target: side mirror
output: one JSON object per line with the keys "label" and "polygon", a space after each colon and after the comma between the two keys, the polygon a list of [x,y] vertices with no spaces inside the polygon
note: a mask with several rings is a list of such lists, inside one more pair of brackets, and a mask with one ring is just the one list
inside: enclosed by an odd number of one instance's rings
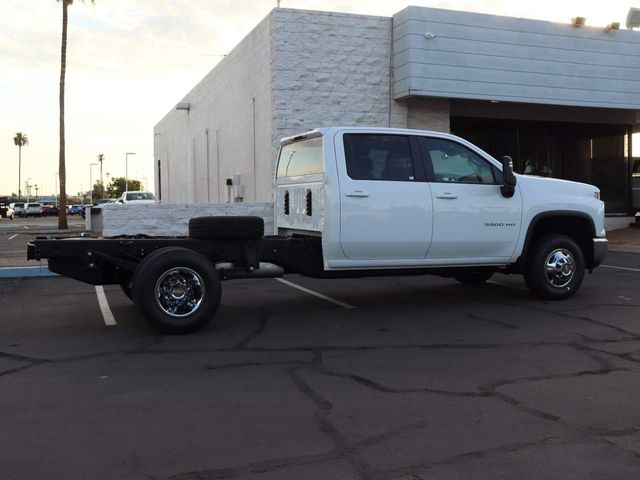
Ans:
{"label": "side mirror", "polygon": [[502,160],[502,166],[503,184],[501,187],[501,192],[504,197],[510,198],[514,195],[517,179],[513,171],[513,163],[511,157],[505,155]]}

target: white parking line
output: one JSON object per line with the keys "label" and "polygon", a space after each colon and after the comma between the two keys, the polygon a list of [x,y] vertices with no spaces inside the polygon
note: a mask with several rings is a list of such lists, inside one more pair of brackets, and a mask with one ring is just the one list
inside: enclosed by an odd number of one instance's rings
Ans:
{"label": "white parking line", "polygon": [[19,234],[16,234],[12,235],[12,236],[7,239],[10,240],[11,240],[17,237],[18,235]]}
{"label": "white parking line", "polygon": [[306,288],[284,279],[280,278],[274,279],[293,288],[295,288],[304,292],[322,299],[335,304],[344,308],[350,309],[354,309],[355,307],[346,303],[332,298],[322,294]]}
{"label": "white parking line", "polygon": [[96,286],[95,288],[99,305],[101,310],[105,325],[110,326],[117,325],[113,314],[109,306],[104,290],[103,286]]}
{"label": "white parking line", "polygon": [[629,271],[640,272],[640,269],[627,267],[622,267],[607,265],[601,265],[602,267],[616,269]]}

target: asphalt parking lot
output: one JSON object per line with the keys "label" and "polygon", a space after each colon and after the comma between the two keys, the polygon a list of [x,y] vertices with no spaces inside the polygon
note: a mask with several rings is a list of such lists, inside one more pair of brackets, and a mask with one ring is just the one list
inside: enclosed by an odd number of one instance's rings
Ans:
{"label": "asphalt parking lot", "polygon": [[552,303],[531,299],[520,277],[495,276],[489,284],[470,288],[438,277],[404,277],[328,280],[288,276],[287,283],[271,279],[230,281],[223,284],[223,304],[214,322],[196,335],[162,337],[144,323],[133,305],[117,287],[103,287],[113,320],[100,309],[95,288],[63,278],[0,279],[0,462],[3,479],[325,479],[638,479],[640,466],[640,254],[610,253],[606,265],[587,277],[580,292],[568,301]]}
{"label": "asphalt parking lot", "polygon": [[[39,217],[17,218],[13,220],[5,218],[0,220],[0,268],[8,266],[27,265],[26,254],[26,243],[39,235],[50,234],[58,234],[57,227],[58,217],[48,216],[50,217]],[[85,229],[85,221],[79,216],[70,216],[68,219],[69,233],[76,233]]]}

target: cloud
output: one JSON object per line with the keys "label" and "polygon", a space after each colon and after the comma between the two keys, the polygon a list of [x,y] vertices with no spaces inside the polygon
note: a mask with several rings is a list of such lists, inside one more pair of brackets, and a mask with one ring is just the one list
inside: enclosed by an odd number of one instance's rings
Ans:
{"label": "cloud", "polygon": [[[277,4],[274,0],[97,0],[95,5],[76,0],[69,10],[69,35],[67,77],[67,156],[69,192],[89,187],[89,165],[99,153],[106,153],[105,170],[115,175],[124,175],[124,152],[136,150],[133,171],[144,170],[149,179],[153,176],[153,127],[221,58],[214,55],[227,53]],[[58,150],[58,85],[60,53],[61,5],[53,0],[4,0],[0,26],[0,104],[4,110],[0,118],[0,193],[17,190],[17,151],[12,140],[14,133],[21,130],[29,134],[32,143],[24,150],[23,178],[34,177],[43,187],[41,191],[53,192]],[[575,15],[586,16],[590,25],[604,25],[614,20],[623,21],[630,4],[626,1],[593,2],[545,0],[526,2],[499,0],[419,0],[406,3],[443,8],[458,9],[567,22]],[[405,7],[402,3],[380,0],[282,0],[281,7],[336,11],[389,16]]]}

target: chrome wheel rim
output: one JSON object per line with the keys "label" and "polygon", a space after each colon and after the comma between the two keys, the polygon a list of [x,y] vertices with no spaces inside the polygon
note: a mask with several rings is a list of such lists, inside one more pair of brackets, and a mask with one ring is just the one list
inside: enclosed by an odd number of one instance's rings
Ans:
{"label": "chrome wheel rim", "polygon": [[571,252],[565,249],[555,249],[547,257],[545,263],[545,278],[550,285],[556,288],[562,288],[567,286],[571,281],[575,274],[575,260]]}
{"label": "chrome wheel rim", "polygon": [[156,283],[155,290],[155,296],[157,304],[163,312],[173,317],[180,318],[193,314],[201,306],[205,292],[204,282],[202,278],[198,273],[191,269],[186,267],[175,267],[163,273]]}

